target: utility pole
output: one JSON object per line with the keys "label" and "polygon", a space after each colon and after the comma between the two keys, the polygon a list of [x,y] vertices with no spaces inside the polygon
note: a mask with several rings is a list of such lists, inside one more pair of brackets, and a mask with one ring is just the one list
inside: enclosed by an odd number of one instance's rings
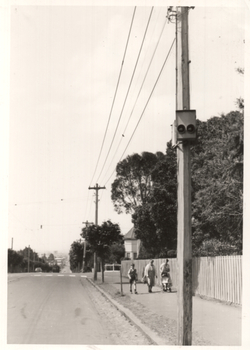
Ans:
{"label": "utility pole", "polygon": [[12,236],[11,245],[11,250],[13,250],[13,238]]}
{"label": "utility pole", "polygon": [[[85,263],[86,253],[86,249],[87,243],[86,238],[83,243],[83,259],[82,268],[82,272],[84,272]],[[81,222],[86,225],[85,226],[87,229],[88,227],[88,226],[93,224],[92,222],[88,222],[88,220],[85,222]]]}
{"label": "utility pole", "polygon": [[30,259],[30,244],[28,247],[28,271],[29,273]]}
{"label": "utility pole", "polygon": [[33,271],[35,271],[36,255],[35,251],[33,251],[33,252]]}
{"label": "utility pole", "polygon": [[[106,189],[105,185],[104,187],[97,186],[99,185],[97,183],[95,187],[89,187],[89,191],[90,189],[94,189],[96,191],[95,195],[96,193],[96,198],[95,205],[96,203],[95,218],[95,225],[98,225],[98,191],[101,189]],[[95,251],[94,256],[94,281],[98,280],[97,279],[97,255]]]}
{"label": "utility pole", "polygon": [[177,7],[176,10],[176,103],[176,119],[174,125],[175,136],[177,143],[175,146],[177,149],[177,176],[178,190],[177,199],[178,203],[177,218],[178,223],[177,228],[178,241],[177,246],[177,305],[177,345],[192,345],[192,243],[191,239],[192,235],[191,220],[191,181],[190,158],[190,141],[196,140],[196,112],[190,108],[189,71],[189,66],[188,27],[188,17],[189,7]]}

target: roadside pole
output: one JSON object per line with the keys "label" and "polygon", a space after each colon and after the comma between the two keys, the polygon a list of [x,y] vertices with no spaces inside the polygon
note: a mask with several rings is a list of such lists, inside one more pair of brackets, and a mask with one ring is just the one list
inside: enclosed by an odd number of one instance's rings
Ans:
{"label": "roadside pole", "polygon": [[122,265],[121,263],[120,270],[120,280],[121,292],[121,296],[124,296],[123,292],[123,288],[122,275]]}
{"label": "roadside pole", "polygon": [[176,16],[176,117],[175,124],[176,129],[177,151],[177,177],[178,189],[177,200],[178,204],[177,217],[177,232],[178,236],[177,251],[177,263],[178,279],[177,283],[178,287],[177,294],[177,345],[192,345],[192,243],[191,239],[192,235],[191,222],[191,181],[190,158],[190,141],[196,139],[196,112],[190,109],[189,72],[189,66],[188,29],[188,17],[189,7],[177,7]]}
{"label": "roadside pole", "polygon": [[[82,268],[82,272],[84,272],[85,265],[86,253],[86,251],[87,243],[86,238],[83,243],[83,259]],[[88,226],[93,224],[92,222],[88,222],[88,220],[85,222],[82,223],[86,225],[85,227],[88,228]]]}
{"label": "roadside pole", "polygon": [[28,247],[28,272],[29,274],[30,266],[30,244]]}
{"label": "roadside pole", "polygon": [[[99,187],[97,183],[95,187],[89,187],[89,189],[93,189],[96,191],[95,195],[96,193],[96,198],[95,205],[96,203],[95,218],[95,225],[98,225],[98,191],[101,189],[106,189],[105,185],[104,187]],[[94,281],[98,280],[97,279],[97,255],[95,251],[94,256]]]}

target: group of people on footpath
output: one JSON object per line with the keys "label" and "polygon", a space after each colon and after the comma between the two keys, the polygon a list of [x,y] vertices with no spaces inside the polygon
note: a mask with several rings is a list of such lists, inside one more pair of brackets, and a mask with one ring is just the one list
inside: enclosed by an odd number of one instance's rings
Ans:
{"label": "group of people on footpath", "polygon": [[[152,289],[155,284],[155,279],[158,278],[157,275],[156,269],[154,265],[154,260],[151,260],[146,266],[144,270],[143,275],[142,282],[148,285],[148,293],[152,293]],[[160,266],[160,271],[162,288],[164,292],[170,291],[171,293],[172,282],[170,274],[170,270],[169,261],[167,258]],[[131,266],[128,271],[128,275],[130,286],[130,293],[133,293],[138,294],[137,292],[137,288],[138,276],[137,271],[135,268],[135,264],[133,263],[132,262]]]}

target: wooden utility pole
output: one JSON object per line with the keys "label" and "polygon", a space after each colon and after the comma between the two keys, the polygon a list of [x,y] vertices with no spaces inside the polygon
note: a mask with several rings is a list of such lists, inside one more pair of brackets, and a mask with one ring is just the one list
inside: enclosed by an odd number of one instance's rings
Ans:
{"label": "wooden utility pole", "polygon": [[28,247],[28,272],[29,274],[30,266],[30,244]]}
{"label": "wooden utility pole", "polygon": [[[178,268],[177,313],[177,345],[192,345],[192,247],[191,238],[192,234],[191,225],[191,183],[190,160],[190,141],[189,137],[196,137],[191,134],[182,136],[181,134],[184,133],[185,125],[182,124],[179,130],[180,136],[177,146],[177,173],[178,193],[177,197],[178,203],[177,219],[178,225],[177,264]],[[182,116],[184,111],[187,115],[190,111],[189,71],[188,27],[188,17],[189,7],[177,7],[176,16],[176,61],[177,65],[176,70],[177,74],[176,79],[176,110],[181,112]],[[178,132],[178,124],[176,120],[177,134]],[[190,130],[192,134],[197,131]]]}
{"label": "wooden utility pole", "polygon": [[[84,272],[85,265],[86,253],[86,249],[87,243],[86,238],[83,243],[83,259],[82,268],[82,272]],[[92,222],[88,222],[88,220],[85,222],[81,222],[86,225],[86,228],[88,228],[88,226],[93,224]]]}
{"label": "wooden utility pole", "polygon": [[[98,191],[101,189],[106,189],[105,185],[104,187],[97,186],[99,185],[97,183],[95,187],[89,187],[89,191],[90,189],[94,189],[96,192],[96,198],[95,205],[96,203],[95,220],[95,225],[98,225]],[[97,255],[95,251],[94,256],[94,281],[98,280],[97,279]]]}
{"label": "wooden utility pole", "polygon": [[33,271],[35,271],[36,255],[35,250],[33,253]]}

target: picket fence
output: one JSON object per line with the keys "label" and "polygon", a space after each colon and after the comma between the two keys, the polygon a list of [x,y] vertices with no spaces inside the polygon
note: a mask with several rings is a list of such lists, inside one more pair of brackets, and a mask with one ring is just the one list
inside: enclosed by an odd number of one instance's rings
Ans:
{"label": "picket fence", "polygon": [[[192,281],[193,294],[218,300],[225,302],[242,305],[242,256],[218,256],[216,257],[207,257],[193,258]],[[177,288],[177,259],[169,259],[170,271],[173,284],[173,288]],[[150,260],[134,260],[133,262],[138,273],[139,280],[142,278],[145,267]],[[160,266],[166,259],[154,259],[154,263],[157,273],[156,285],[160,285]],[[128,269],[131,265],[131,261],[127,260],[123,260],[121,269],[123,276],[127,276]]]}

